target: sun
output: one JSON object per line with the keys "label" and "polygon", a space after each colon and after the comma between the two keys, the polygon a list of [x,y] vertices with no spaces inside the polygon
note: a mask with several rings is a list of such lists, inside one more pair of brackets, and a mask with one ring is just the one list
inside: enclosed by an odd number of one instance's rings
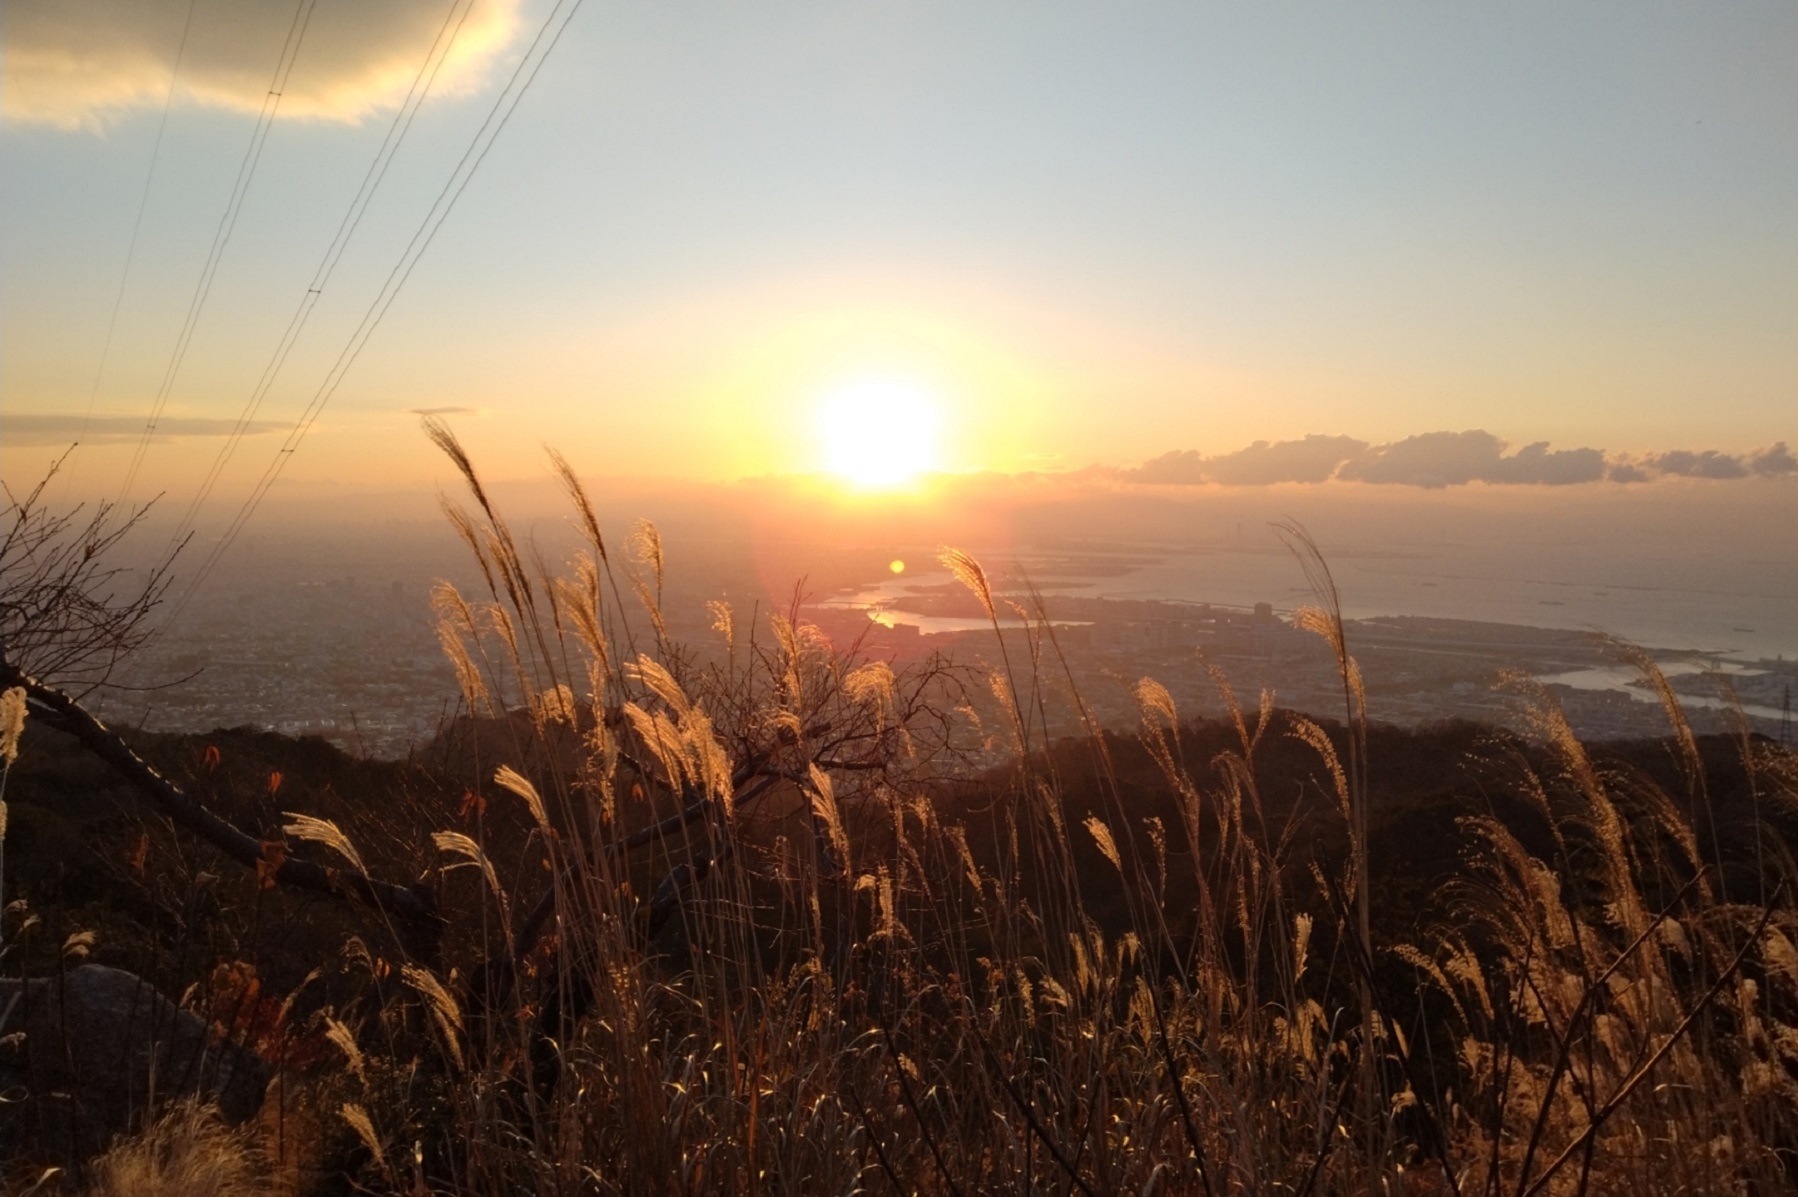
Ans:
{"label": "sun", "polygon": [[860,489],[887,489],[907,485],[938,465],[937,443],[941,417],[932,395],[914,385],[892,380],[873,379],[857,381],[832,392],[820,406],[819,429],[825,468]]}

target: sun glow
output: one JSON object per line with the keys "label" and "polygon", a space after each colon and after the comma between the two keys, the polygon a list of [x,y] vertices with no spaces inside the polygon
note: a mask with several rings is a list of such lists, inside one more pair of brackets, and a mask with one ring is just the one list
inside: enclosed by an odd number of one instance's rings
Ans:
{"label": "sun glow", "polygon": [[932,397],[914,386],[889,380],[864,380],[834,391],[821,406],[819,427],[825,468],[860,489],[883,489],[904,486],[938,465],[937,441],[941,418]]}

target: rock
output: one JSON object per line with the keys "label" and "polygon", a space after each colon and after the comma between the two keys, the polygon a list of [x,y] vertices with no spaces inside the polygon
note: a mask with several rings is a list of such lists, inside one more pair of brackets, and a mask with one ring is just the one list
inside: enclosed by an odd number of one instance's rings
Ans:
{"label": "rock", "polygon": [[53,978],[0,979],[0,1160],[25,1154],[79,1163],[143,1123],[145,1113],[173,1098],[189,1095],[216,1102],[228,1122],[244,1122],[260,1108],[270,1070],[254,1052],[232,1044],[215,1042],[207,1022],[176,1006],[138,975],[90,963]]}

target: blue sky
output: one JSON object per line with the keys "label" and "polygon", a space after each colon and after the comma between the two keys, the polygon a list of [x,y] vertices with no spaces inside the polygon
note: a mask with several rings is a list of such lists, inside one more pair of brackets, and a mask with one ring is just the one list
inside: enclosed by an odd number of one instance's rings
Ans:
{"label": "blue sky", "polygon": [[[1740,455],[1798,435],[1798,9],[1788,4],[1439,6],[948,4],[616,5],[587,0],[369,345],[287,467],[292,481],[423,480],[436,469],[411,411],[443,407],[500,471],[531,472],[546,440],[595,471],[717,478],[816,468],[817,411],[834,391],[872,379],[902,379],[942,406],[942,464],[959,470],[1133,465],[1175,450],[1211,455],[1322,432],[1382,443],[1439,430],[1484,429],[1506,441],[1629,454],[1712,449]],[[122,274],[187,2],[8,3],[0,182],[0,404],[43,435],[4,438],[9,478],[49,455],[55,415],[117,429],[147,416],[247,144],[293,5],[193,0],[193,25],[128,278]],[[209,463],[252,391],[450,3],[395,4],[377,27],[349,0],[320,0],[166,410],[180,425],[146,452],[142,487],[177,491]],[[424,107],[295,350],[219,485],[248,487],[321,381],[550,7],[539,0],[478,0],[440,90]],[[131,458],[134,436],[91,436],[70,467],[80,485],[103,490]],[[100,355],[121,276],[126,284],[103,376]]]}

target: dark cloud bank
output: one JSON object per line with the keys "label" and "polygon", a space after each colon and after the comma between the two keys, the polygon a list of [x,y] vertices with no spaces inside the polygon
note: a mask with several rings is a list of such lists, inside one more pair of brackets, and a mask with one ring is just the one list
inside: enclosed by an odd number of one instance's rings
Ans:
{"label": "dark cloud bank", "polygon": [[1783,442],[1750,454],[1678,450],[1638,457],[1610,456],[1594,448],[1551,450],[1548,442],[1537,442],[1512,450],[1509,443],[1481,429],[1458,432],[1430,432],[1379,446],[1351,437],[1314,434],[1299,440],[1255,443],[1235,452],[1208,457],[1191,450],[1172,452],[1120,473],[1126,481],[1155,485],[1318,483],[1334,480],[1440,488],[1477,482],[1506,485],[1563,485],[1602,481],[1621,483],[1646,482],[1658,477],[1733,479],[1798,474],[1798,461]]}

